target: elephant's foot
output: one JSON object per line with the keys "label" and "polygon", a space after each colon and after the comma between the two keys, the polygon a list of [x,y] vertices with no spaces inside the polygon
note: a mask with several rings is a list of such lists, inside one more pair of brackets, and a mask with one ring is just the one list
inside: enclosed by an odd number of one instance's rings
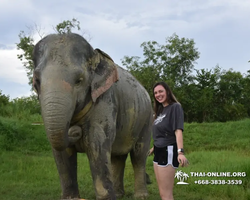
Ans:
{"label": "elephant's foot", "polygon": [[102,196],[96,195],[96,200],[117,200],[117,198],[114,193],[106,196]]}
{"label": "elephant's foot", "polygon": [[105,197],[103,198],[95,198],[98,200],[116,200],[116,197]]}
{"label": "elephant's foot", "polygon": [[71,199],[73,198],[69,199],[60,199],[63,200],[86,200],[88,199],[76,198]]}
{"label": "elephant's foot", "polygon": [[118,198],[118,199],[123,197],[124,196],[124,192],[122,193],[116,193],[116,198]]}
{"label": "elephant's foot", "polygon": [[122,187],[117,187],[117,184],[116,186],[115,184],[116,187],[114,188],[115,192],[116,198],[122,198],[123,197],[125,193],[122,185]]}
{"label": "elephant's foot", "polygon": [[66,196],[60,198],[62,199],[59,200],[88,200],[86,199],[80,198],[79,194],[78,196],[73,195],[75,196],[72,195],[70,196],[68,196],[64,197]]}
{"label": "elephant's foot", "polygon": [[135,198],[138,199],[144,200],[147,199],[148,195],[148,192],[136,192],[134,195]]}

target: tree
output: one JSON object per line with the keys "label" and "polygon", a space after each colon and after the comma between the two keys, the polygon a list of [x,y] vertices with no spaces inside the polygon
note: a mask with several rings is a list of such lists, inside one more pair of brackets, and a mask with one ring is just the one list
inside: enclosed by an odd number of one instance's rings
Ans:
{"label": "tree", "polygon": [[247,74],[244,75],[242,83],[243,83],[242,98],[239,100],[242,105],[246,108],[248,116],[250,116],[250,103],[249,105],[250,99],[250,69],[249,71],[248,69]]}
{"label": "tree", "polygon": [[221,72],[221,68],[217,65],[215,68],[208,70],[209,69],[204,69],[196,70],[197,74],[195,78],[197,89],[195,104],[196,104],[196,108],[195,108],[197,116],[197,121],[199,122],[210,121],[214,121],[216,117],[217,110],[217,106],[216,97],[218,90],[218,83],[220,79]]}
{"label": "tree", "polygon": [[184,110],[184,118],[186,122],[192,122],[194,121],[199,122],[198,113],[198,107],[197,100],[199,97],[199,91],[197,86],[193,83],[190,83],[192,84],[184,85],[180,88],[178,90],[174,91],[176,95],[178,98],[178,100],[181,104]]}
{"label": "tree", "polygon": [[6,110],[5,109],[7,105],[8,105],[10,101],[10,98],[7,94],[7,96],[2,93],[2,90],[0,90],[0,116],[4,116],[6,114]]}
{"label": "tree", "polygon": [[2,107],[6,106],[9,102],[10,99],[9,96],[2,93],[2,90],[0,90],[0,107]]}
{"label": "tree", "polygon": [[[29,34],[27,34],[23,31],[21,31],[18,36],[19,36],[20,42],[16,44],[18,50],[22,50],[22,53],[17,55],[18,59],[22,61],[23,65],[26,70],[29,81],[29,85],[31,86],[31,90],[33,89],[32,85],[33,69],[33,62],[32,57],[33,49],[35,45],[34,40],[34,31],[30,31],[32,32]],[[64,21],[58,24],[54,29],[55,29],[56,33],[63,34],[69,33],[75,28],[78,30],[80,30],[80,23],[77,19],[73,18],[71,21],[69,20]],[[40,39],[42,39],[44,34],[40,35],[42,34],[38,33],[40,37]],[[39,31],[36,28],[37,32]]]}
{"label": "tree", "polygon": [[23,50],[23,53],[17,55],[18,59],[22,61],[24,67],[25,67],[27,74],[28,79],[29,81],[29,85],[33,86],[32,85],[33,67],[32,53],[33,51],[34,45],[34,41],[33,36],[27,35],[26,35],[24,31],[21,31],[19,35],[18,34],[20,41],[17,45],[17,49],[19,50]]}
{"label": "tree", "polygon": [[244,96],[244,80],[242,75],[240,72],[236,72],[231,69],[227,71],[223,71],[223,72],[220,77],[220,80],[218,84],[218,93],[216,97],[217,97],[217,106],[220,106],[221,110],[220,111],[220,118],[218,118],[218,122],[219,121],[238,120],[247,117],[247,112],[246,108],[242,103]]}
{"label": "tree", "polygon": [[195,43],[193,39],[180,38],[175,34],[174,34],[166,39],[166,45],[161,45],[154,41],[144,42],[140,45],[143,49],[143,53],[144,59],[140,61],[140,57],[134,56],[130,57],[126,56],[122,59],[122,63],[141,83],[146,89],[152,97],[152,88],[154,84],[158,81],[166,81],[173,89],[178,88],[192,81],[193,77],[191,74],[194,67],[194,63],[199,57],[199,53],[195,47]]}
{"label": "tree", "polygon": [[60,34],[62,34],[71,33],[73,28],[77,28],[77,30],[80,30],[80,23],[77,19],[73,18],[70,22],[70,20],[63,21],[63,22],[58,24],[56,27],[56,32]]}

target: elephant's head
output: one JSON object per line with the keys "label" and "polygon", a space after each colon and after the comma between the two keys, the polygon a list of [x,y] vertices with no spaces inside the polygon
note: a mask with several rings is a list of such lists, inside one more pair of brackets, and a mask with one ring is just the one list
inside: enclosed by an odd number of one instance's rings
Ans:
{"label": "elephant's head", "polygon": [[38,95],[41,106],[43,118],[47,135],[53,148],[57,150],[64,150],[69,144],[67,133],[73,118],[91,102],[95,102],[97,98],[110,88],[112,84],[118,80],[117,70],[116,66],[110,57],[98,49],[94,50],[88,42],[82,37],[76,34],[63,34],[59,35],[53,34],[44,38],[35,45],[33,55],[34,64],[33,85]]}

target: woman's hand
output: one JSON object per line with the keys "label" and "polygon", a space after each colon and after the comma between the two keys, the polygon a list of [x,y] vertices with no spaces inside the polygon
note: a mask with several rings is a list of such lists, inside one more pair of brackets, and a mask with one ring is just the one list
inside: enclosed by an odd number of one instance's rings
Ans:
{"label": "woman's hand", "polygon": [[154,151],[154,147],[153,147],[148,151],[147,155],[148,153],[148,156],[152,155]]}
{"label": "woman's hand", "polygon": [[178,154],[178,161],[181,166],[181,167],[185,167],[189,165],[189,163],[187,159],[184,155],[185,154]]}

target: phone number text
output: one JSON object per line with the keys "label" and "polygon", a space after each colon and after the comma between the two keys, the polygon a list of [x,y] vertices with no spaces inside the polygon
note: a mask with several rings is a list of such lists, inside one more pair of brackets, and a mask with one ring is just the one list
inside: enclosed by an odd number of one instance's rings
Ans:
{"label": "phone number text", "polygon": [[205,185],[211,184],[212,185],[240,185],[244,182],[241,180],[197,180],[193,182],[196,184]]}

